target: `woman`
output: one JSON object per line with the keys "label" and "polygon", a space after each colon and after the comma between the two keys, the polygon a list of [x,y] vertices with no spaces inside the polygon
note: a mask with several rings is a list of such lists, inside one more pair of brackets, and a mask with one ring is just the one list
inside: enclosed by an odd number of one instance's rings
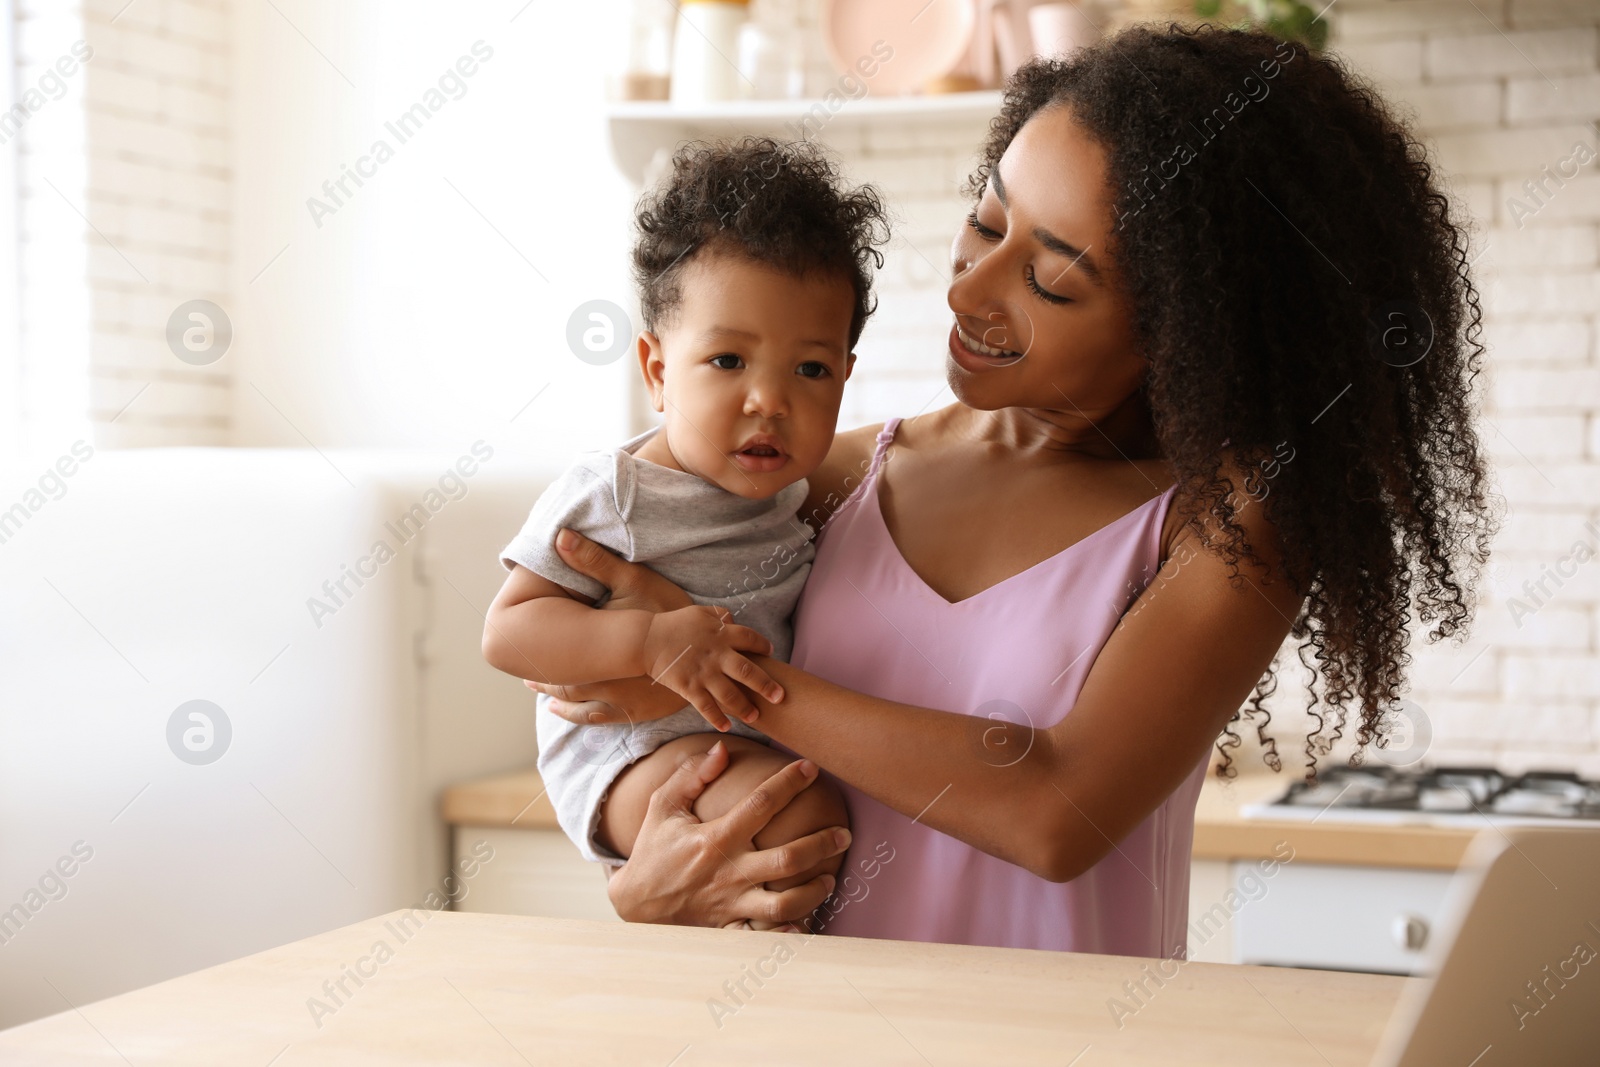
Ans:
{"label": "woman", "polygon": [[[1273,656],[1292,633],[1321,688],[1306,752],[1314,768],[1356,707],[1356,741],[1368,745],[1402,689],[1411,612],[1442,639],[1471,618],[1470,592],[1494,531],[1469,398],[1482,351],[1463,235],[1418,146],[1371,89],[1330,60],[1256,33],[1133,29],[1064,61],[1034,61],[1013,77],[971,184],[976,206],[953,245],[948,377],[959,403],[930,414],[839,435],[807,508],[827,525],[797,621],[793,664],[763,663],[787,692],[781,704],[760,703],[759,729],[803,757],[732,814],[700,824],[690,807],[726,758],[715,750],[658,790],[632,860],[612,879],[611,896],[624,918],[716,925],[743,917],[798,920],[830,891],[823,882],[776,895],[754,884],[803,871],[831,846],[828,834],[764,853],[749,838],[820,766],[846,785],[855,839],[830,932],[1148,956],[1184,956],[1192,812],[1211,744],[1238,745],[1231,723],[1252,717],[1276,768],[1261,701],[1274,687]],[[617,606],[677,607],[683,594],[650,573],[577,543],[568,560],[618,592]],[[573,720],[652,718],[678,701],[638,679],[568,693]]]}

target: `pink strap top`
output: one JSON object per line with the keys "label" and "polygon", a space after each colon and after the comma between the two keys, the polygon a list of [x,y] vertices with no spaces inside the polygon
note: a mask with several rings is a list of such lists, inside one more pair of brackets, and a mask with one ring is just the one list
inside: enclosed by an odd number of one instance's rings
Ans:
{"label": "pink strap top", "polygon": [[[1158,570],[1161,531],[1173,488],[1056,555],[963,601],[951,603],[927,586],[905,561],[886,528],[877,491],[880,470],[900,420],[886,423],[864,481],[826,526],[797,612],[793,664],[841,685],[883,699],[1048,728],[1069,713],[1100,651],[1119,619]],[[902,815],[843,783],[855,837],[826,932],[854,936],[1157,957],[1185,957],[1193,812],[1209,760],[1202,759],[1179,787],[1094,867],[1068,883],[1052,883]],[[1002,765],[1021,756],[974,743],[974,756]]]}

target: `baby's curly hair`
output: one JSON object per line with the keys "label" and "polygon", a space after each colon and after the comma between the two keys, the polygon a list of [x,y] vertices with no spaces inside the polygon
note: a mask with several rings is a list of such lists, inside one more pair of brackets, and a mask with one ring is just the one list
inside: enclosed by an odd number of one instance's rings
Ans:
{"label": "baby's curly hair", "polygon": [[[1171,26],[1132,28],[1063,59],[1032,61],[1013,76],[967,192],[979,196],[990,173],[1023,124],[1043,108],[1065,106],[1108,153],[1111,243],[1141,351],[1150,360],[1145,385],[1159,440],[1179,482],[1175,505],[1231,566],[1261,559],[1245,539],[1228,463],[1258,478],[1265,515],[1282,539],[1286,577],[1306,598],[1290,632],[1313,679],[1309,711],[1316,724],[1305,744],[1311,774],[1344,731],[1349,704],[1358,706],[1357,754],[1386,735],[1384,719],[1404,690],[1412,614],[1431,627],[1428,640],[1462,636],[1498,519],[1472,414],[1482,352],[1479,298],[1470,276],[1464,220],[1441,189],[1425,148],[1367,82],[1333,59],[1256,32]],[[1278,683],[1271,668],[1225,730],[1219,774],[1230,775],[1236,723],[1253,718],[1268,764],[1281,767],[1263,703]]]}
{"label": "baby's curly hair", "polygon": [[730,252],[799,277],[813,273],[834,274],[851,282],[856,296],[849,341],[853,348],[876,305],[872,292],[873,271],[882,267],[883,257],[876,247],[889,240],[885,207],[877,191],[870,185],[845,190],[838,167],[809,142],[780,143],[769,138],[747,137],[735,142],[694,142],[681,147],[673,157],[671,178],[658,190],[641,199],[636,215],[638,236],[631,255],[645,328],[652,331],[670,319],[681,300],[681,272],[706,247]]}

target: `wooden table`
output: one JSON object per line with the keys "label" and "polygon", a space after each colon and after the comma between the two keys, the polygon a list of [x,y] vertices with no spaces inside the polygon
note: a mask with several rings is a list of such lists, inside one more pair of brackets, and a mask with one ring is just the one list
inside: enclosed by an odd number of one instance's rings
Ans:
{"label": "wooden table", "polygon": [[[257,1065],[356,1064],[760,1064],[779,1063],[1142,1065],[1204,1064],[1342,1067],[1366,1064],[1405,979],[1347,973],[1184,963],[1159,987],[1146,976],[1154,961],[1133,958],[501,916],[414,912],[392,913],[0,1033],[0,1063]],[[1149,991],[1134,1001],[1123,984],[1142,982]],[[1113,998],[1134,1011],[1114,1022]]]}

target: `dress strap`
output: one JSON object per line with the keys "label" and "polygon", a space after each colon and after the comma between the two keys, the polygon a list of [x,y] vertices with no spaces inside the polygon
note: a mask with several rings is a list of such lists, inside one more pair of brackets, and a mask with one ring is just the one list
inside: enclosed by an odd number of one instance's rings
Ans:
{"label": "dress strap", "polygon": [[876,437],[876,449],[867,475],[868,479],[875,476],[885,457],[888,447],[892,442],[898,427],[903,420],[898,417],[888,419]]}
{"label": "dress strap", "polygon": [[[876,446],[870,462],[860,480],[850,492],[847,498],[827,521],[831,522],[852,508],[862,499],[864,494],[875,490],[877,477],[887,455],[888,446],[892,443],[897,428],[902,420],[898,417],[887,421],[876,437]],[[853,479],[847,478],[847,487]]]}

